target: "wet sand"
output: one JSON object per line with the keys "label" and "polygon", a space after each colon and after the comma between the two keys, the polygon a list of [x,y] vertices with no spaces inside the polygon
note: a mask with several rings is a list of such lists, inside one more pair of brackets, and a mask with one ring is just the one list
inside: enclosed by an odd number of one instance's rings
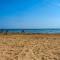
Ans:
{"label": "wet sand", "polygon": [[60,34],[10,34],[6,35],[0,34],[0,60],[60,60]]}

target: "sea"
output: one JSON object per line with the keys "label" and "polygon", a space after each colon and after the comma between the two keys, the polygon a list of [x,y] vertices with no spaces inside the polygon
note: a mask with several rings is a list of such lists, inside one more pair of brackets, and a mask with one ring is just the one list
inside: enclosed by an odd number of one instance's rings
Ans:
{"label": "sea", "polygon": [[18,33],[33,33],[46,34],[60,34],[60,29],[0,29],[0,32],[8,32],[15,33],[13,32]]}

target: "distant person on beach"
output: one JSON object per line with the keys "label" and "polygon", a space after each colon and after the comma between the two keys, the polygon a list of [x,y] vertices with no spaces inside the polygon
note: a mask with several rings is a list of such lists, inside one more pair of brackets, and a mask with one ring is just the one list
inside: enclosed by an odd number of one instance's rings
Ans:
{"label": "distant person on beach", "polygon": [[22,33],[24,33],[24,30],[22,30]]}
{"label": "distant person on beach", "polygon": [[6,36],[8,32],[8,31],[7,29],[5,32]]}

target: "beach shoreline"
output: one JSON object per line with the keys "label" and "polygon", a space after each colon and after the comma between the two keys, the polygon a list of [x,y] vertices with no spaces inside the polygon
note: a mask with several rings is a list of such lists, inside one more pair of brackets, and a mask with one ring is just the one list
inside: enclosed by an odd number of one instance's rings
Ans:
{"label": "beach shoreline", "polygon": [[7,36],[14,37],[18,38],[16,37],[21,38],[23,37],[24,38],[60,38],[60,34],[44,34],[32,33],[18,33],[20,34],[16,33],[7,33],[9,34],[0,33],[0,36],[4,36],[9,37]]}

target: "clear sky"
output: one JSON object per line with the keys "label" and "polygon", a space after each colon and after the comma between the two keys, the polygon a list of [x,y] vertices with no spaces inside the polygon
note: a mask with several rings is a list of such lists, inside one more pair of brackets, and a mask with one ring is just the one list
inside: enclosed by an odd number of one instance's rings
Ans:
{"label": "clear sky", "polygon": [[60,28],[60,0],[0,0],[0,28]]}

